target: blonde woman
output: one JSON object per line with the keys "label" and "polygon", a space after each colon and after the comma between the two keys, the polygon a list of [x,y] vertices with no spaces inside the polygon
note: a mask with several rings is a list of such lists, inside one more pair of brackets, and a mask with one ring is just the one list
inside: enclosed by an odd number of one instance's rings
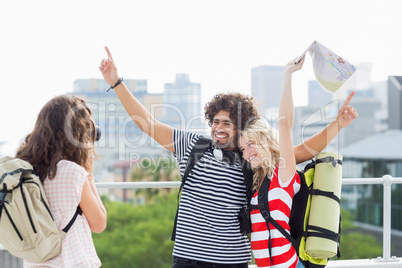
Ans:
{"label": "blonde woman", "polygon": [[[300,178],[296,170],[296,164],[294,148],[292,142],[292,136],[293,114],[294,110],[291,83],[292,74],[301,69],[304,62],[304,58],[297,64],[293,61],[289,62],[284,69],[283,87],[279,110],[278,121],[279,139],[275,138],[274,131],[270,128],[260,119],[255,121],[240,133],[239,146],[245,160],[249,162],[254,172],[253,181],[253,189],[254,193],[251,200],[251,205],[258,205],[258,198],[260,187],[264,179],[269,179],[268,200],[271,216],[276,221],[286,230],[290,232],[289,219],[294,195],[300,190]],[[251,214],[252,231],[251,236],[251,245],[256,263],[258,267],[295,268],[301,268],[305,266],[299,260],[295,249],[289,241],[273,226],[268,230],[265,220],[258,209],[252,209]],[[347,105],[356,92],[352,92],[340,110],[336,119],[332,122],[333,126],[328,126],[327,139],[328,143],[335,137],[339,130],[349,125],[358,115],[355,109]],[[327,144],[315,144],[314,148],[319,149],[315,154],[324,149]],[[268,242],[270,238],[271,250],[268,249]]]}

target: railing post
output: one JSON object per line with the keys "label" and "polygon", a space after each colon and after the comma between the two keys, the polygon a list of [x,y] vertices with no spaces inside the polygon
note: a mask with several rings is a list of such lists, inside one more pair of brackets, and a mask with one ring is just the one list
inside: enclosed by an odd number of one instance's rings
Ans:
{"label": "railing post", "polygon": [[384,206],[383,207],[383,260],[386,261],[390,260],[391,256],[391,189],[393,181],[392,182],[392,177],[389,175],[385,175],[382,177],[383,181],[383,202]]}

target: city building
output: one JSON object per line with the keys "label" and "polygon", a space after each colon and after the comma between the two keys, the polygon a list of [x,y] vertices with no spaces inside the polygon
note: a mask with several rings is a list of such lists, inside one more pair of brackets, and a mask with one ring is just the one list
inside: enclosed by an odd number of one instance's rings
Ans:
{"label": "city building", "polygon": [[388,79],[388,117],[389,129],[397,129],[402,130],[402,76],[389,76]]}
{"label": "city building", "polygon": [[[323,130],[336,116],[337,107],[335,103],[331,103],[323,107],[314,106],[296,107],[295,106],[294,117],[292,132],[293,144],[297,145],[302,143],[309,138]],[[338,152],[339,135],[328,144],[324,151],[331,152]],[[302,163],[301,166],[305,166]]]}
{"label": "city building", "polygon": [[[351,124],[340,133],[340,148],[352,144],[363,139],[374,135],[379,133],[387,128],[385,124],[384,114],[385,113],[381,112],[383,108],[380,100],[374,97],[361,96],[359,91],[357,91],[350,104],[352,106],[356,109],[359,114],[358,119],[353,121],[353,123]],[[343,105],[343,101],[338,104]],[[365,92],[372,92],[370,91],[362,91]]]}
{"label": "city building", "polygon": [[[95,162],[95,176],[100,181],[115,181],[115,178],[110,178],[111,174],[109,171],[114,170],[117,162],[130,161],[134,163],[139,159],[146,157],[157,157],[161,155],[165,152],[160,145],[141,131],[135,124],[124,108],[117,96],[114,92],[105,92],[110,86],[102,79],[79,79],[74,82],[74,90],[73,94],[84,99],[92,109],[92,115],[95,122],[101,129],[101,138],[95,145],[98,157]],[[147,80],[134,80],[126,79],[124,82],[138,100],[150,111],[157,120],[162,120],[162,107],[163,101],[162,94],[149,94],[147,91]]]}
{"label": "city building", "polygon": [[[390,130],[366,138],[340,149],[340,154],[343,155],[343,178],[377,178],[388,174],[394,177],[402,177],[402,130]],[[355,212],[357,216],[357,221],[370,224],[378,225],[382,225],[382,186],[367,184],[369,185],[343,186],[342,193],[342,206]],[[398,194],[393,194],[392,205],[392,227],[401,231],[402,229],[402,197]],[[401,185],[393,185],[393,191],[401,190]]]}
{"label": "city building", "polygon": [[167,124],[173,127],[193,131],[199,133],[201,129],[205,129],[204,118],[201,108],[201,87],[200,83],[195,83],[191,82],[188,74],[176,74],[176,80],[172,83],[165,83],[163,95],[163,121]]}
{"label": "city building", "polygon": [[[79,79],[74,82],[74,94],[84,99],[91,108],[94,121],[101,129],[101,138],[95,145],[96,151],[99,157],[95,161],[94,175],[97,181],[108,181],[119,182],[130,181],[130,171],[139,165],[143,159],[156,160],[160,157],[172,157],[172,154],[151,138],[140,130],[127,113],[117,96],[114,92],[106,92],[110,86],[101,79]],[[204,117],[201,111],[201,84],[190,82],[188,74],[177,74],[175,83],[166,83],[163,94],[148,94],[147,80],[135,80],[125,79],[124,82],[133,94],[156,119],[174,127],[188,130],[200,133],[199,129],[205,129]],[[110,199],[133,202],[138,202],[132,191],[119,191],[115,190],[101,193],[108,195]]]}
{"label": "city building", "polygon": [[377,115],[379,119],[379,123],[376,130],[378,133],[383,132],[389,129],[389,124],[388,119],[389,115],[388,98],[388,88],[387,81],[379,81],[377,82],[373,82],[373,97],[376,99],[380,100],[381,106],[381,110],[377,111]]}
{"label": "city building", "polygon": [[318,82],[317,80],[312,80],[308,81],[308,106],[322,107],[332,102],[332,100],[333,94],[329,93],[328,91],[324,90]]}
{"label": "city building", "polygon": [[272,109],[279,106],[280,98],[282,90],[282,85],[284,66],[275,66],[263,65],[256,67],[252,68],[251,73],[251,94],[256,102],[259,112],[264,115],[273,113],[268,111],[266,109]]}
{"label": "city building", "polygon": [[356,66],[356,70],[354,74],[333,94],[333,99],[347,99],[348,93],[354,90],[362,92],[364,95],[363,91],[372,89],[373,83],[371,77],[372,63],[368,62],[360,62],[353,65]]}
{"label": "city building", "polygon": [[[74,92],[106,92],[110,86],[102,79],[76,79],[74,82]],[[141,79],[124,79],[124,82],[129,89],[133,92],[147,92],[147,80]]]}
{"label": "city building", "polygon": [[333,96],[333,100],[339,102],[339,109],[346,98],[352,91],[356,91],[356,94],[353,98],[350,104],[352,106],[358,111],[359,115],[358,119],[340,133],[339,138],[339,148],[349,145],[368,137],[386,131],[388,128],[388,121],[387,123],[388,113],[387,86],[385,81],[373,82],[371,78],[372,64],[368,62],[363,62],[356,64],[357,70],[351,77]]}

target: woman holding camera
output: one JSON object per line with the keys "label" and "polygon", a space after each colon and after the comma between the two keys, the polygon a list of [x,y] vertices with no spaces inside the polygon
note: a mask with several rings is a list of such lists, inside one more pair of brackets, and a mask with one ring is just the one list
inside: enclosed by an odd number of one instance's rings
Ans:
{"label": "woman holding camera", "polygon": [[97,131],[95,124],[91,117],[91,111],[83,100],[72,95],[60,95],[48,101],[39,113],[34,129],[26,138],[24,142],[17,151],[16,157],[29,162],[34,168],[43,183],[53,217],[60,230],[68,224],[76,212],[78,205],[82,211],[82,215],[78,216],[63,241],[61,254],[43,263],[31,263],[24,260],[24,267],[100,267],[101,263],[97,255],[92,238],[92,232],[99,233],[106,229],[107,219],[107,214],[96,188],[93,175],[94,149],[94,143],[100,135]]}

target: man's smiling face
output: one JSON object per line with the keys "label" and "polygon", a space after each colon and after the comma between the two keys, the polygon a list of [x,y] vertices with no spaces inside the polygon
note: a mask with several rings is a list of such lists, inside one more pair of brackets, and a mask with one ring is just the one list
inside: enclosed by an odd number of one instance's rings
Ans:
{"label": "man's smiling face", "polygon": [[230,113],[227,111],[221,110],[214,116],[211,128],[211,134],[213,143],[216,147],[227,150],[233,150],[237,148],[237,130],[235,126],[230,118]]}

